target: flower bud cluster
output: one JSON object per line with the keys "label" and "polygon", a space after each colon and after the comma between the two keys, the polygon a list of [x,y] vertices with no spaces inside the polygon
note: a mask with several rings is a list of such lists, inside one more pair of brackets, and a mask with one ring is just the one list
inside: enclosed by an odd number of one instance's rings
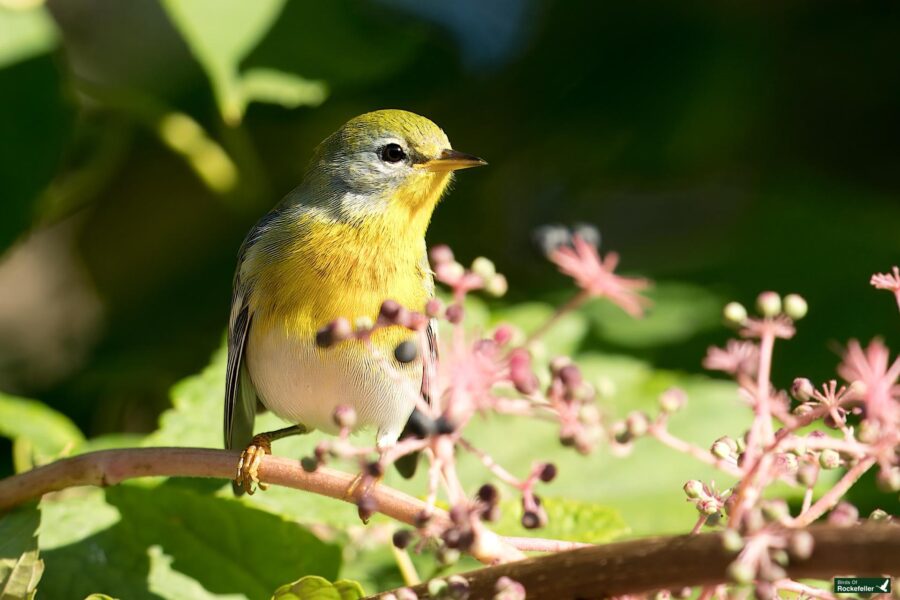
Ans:
{"label": "flower bud cluster", "polygon": [[682,486],[689,502],[693,502],[698,511],[701,515],[712,516],[719,514],[725,507],[730,491],[721,492],[717,492],[713,486],[708,486],[697,480],[690,480]]}
{"label": "flower bud cluster", "polygon": [[589,454],[603,437],[600,412],[595,401],[596,393],[594,387],[585,381],[578,366],[566,357],[560,357],[551,362],[551,379],[546,394],[560,421],[560,442],[565,446],[574,447],[580,454]]}
{"label": "flower bud cluster", "polygon": [[490,295],[497,297],[504,296],[508,289],[507,279],[501,274],[497,273],[494,263],[485,257],[476,257],[468,270],[456,260],[451,249],[443,244],[432,248],[429,254],[436,278],[453,289],[455,298],[461,298],[470,291],[483,290]]}
{"label": "flower bud cluster", "polygon": [[[340,317],[326,324],[316,332],[315,341],[317,346],[321,348],[328,348],[342,342],[352,339],[363,340],[367,339],[377,330],[384,327],[395,326],[403,327],[412,331],[423,331],[428,325],[432,315],[409,310],[393,300],[385,300],[381,306],[376,320],[363,316],[356,319],[352,325],[348,319]],[[441,308],[440,301],[429,301],[425,311],[432,311],[436,314],[440,312]]]}

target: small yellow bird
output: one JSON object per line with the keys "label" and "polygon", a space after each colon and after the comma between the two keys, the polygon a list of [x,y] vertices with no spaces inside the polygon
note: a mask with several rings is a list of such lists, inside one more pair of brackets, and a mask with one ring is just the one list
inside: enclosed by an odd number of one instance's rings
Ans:
{"label": "small yellow bird", "polygon": [[[316,346],[316,331],[339,317],[375,319],[384,300],[393,299],[408,309],[421,311],[433,294],[433,281],[427,260],[424,237],[434,209],[451,180],[453,171],[487,164],[482,159],[453,150],[445,133],[425,117],[401,110],[379,110],[352,119],[318,146],[300,185],[254,226],[241,247],[235,278],[229,327],[224,424],[225,448],[244,448],[234,488],[252,493],[262,455],[270,453],[272,440],[317,429],[335,434],[334,411],[340,404],[352,407],[357,414],[356,428],[377,428],[376,445],[383,449],[395,444],[414,408],[414,400],[397,385],[396,369],[418,386],[426,375],[422,354],[410,363],[397,363],[393,376],[363,343],[347,343],[324,349]],[[400,326],[377,330],[372,341],[384,357],[394,360],[394,347],[414,335]],[[252,435],[257,401],[292,425],[276,431]],[[434,341],[433,329],[427,339]]]}

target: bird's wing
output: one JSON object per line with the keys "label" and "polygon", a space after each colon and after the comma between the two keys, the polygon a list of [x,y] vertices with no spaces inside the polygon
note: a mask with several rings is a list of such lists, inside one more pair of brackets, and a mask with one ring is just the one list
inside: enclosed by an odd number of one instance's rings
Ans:
{"label": "bird's wing", "polygon": [[228,350],[224,407],[224,444],[227,449],[244,447],[252,440],[257,400],[257,394],[249,375],[246,363],[246,350],[253,319],[253,315],[249,302],[253,287],[242,275],[242,266],[248,250],[258,238],[260,225],[256,226],[250,233],[241,248],[233,286],[233,294],[227,342]]}
{"label": "bird's wing", "polygon": [[228,341],[228,353],[224,415],[224,442],[226,448],[244,448],[252,439],[256,408],[256,394],[245,364],[245,354],[252,318],[249,307],[244,305],[239,310],[229,330]]}
{"label": "bird's wing", "polygon": [[423,335],[424,340],[423,347],[423,374],[421,388],[422,397],[430,404],[437,374],[437,368],[439,356],[437,336],[437,323],[436,319],[432,319],[429,323]]}

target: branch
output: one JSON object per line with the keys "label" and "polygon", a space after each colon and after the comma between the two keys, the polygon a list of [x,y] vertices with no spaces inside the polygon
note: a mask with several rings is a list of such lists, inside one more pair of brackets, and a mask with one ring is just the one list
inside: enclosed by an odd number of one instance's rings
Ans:
{"label": "branch", "polygon": [[[485,568],[463,574],[469,584],[470,598],[492,598],[497,579],[506,576],[522,584],[530,598],[603,598],[700,586],[714,586],[729,582],[727,571],[736,554],[725,549],[720,533],[627,541],[578,549]],[[900,573],[900,526],[881,523],[851,527],[815,526],[808,529],[815,541],[813,554],[806,560],[792,560],[786,568],[787,575],[793,578],[827,579],[840,574],[876,575]],[[412,588],[422,600],[429,597],[426,584]]]}
{"label": "branch", "polygon": [[[202,448],[141,448],[97,451],[60,460],[8,478],[0,480],[0,513],[48,493],[76,486],[110,486],[132,478],[156,476],[233,479],[240,452]],[[352,474],[322,467],[311,473],[304,470],[298,461],[274,456],[265,456],[259,470],[259,477],[262,482],[311,492],[352,503],[356,500],[347,493],[357,477]],[[368,492],[377,504],[379,512],[398,521],[415,526],[417,516],[429,507],[424,502],[388,486],[376,485]],[[525,557],[515,544],[498,535],[500,556],[475,557],[487,562],[521,559]],[[432,518],[449,523],[449,517],[445,511],[431,508]],[[545,544],[550,548],[554,547],[552,540],[529,539],[528,549]]]}

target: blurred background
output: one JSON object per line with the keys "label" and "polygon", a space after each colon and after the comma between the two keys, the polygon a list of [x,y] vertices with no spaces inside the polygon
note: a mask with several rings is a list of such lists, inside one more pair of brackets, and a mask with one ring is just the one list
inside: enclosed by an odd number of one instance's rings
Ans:
{"label": "blurred background", "polygon": [[0,0],[0,390],[46,401],[91,434],[153,430],[172,383],[203,368],[224,337],[236,251],[250,226],[297,183],[313,146],[351,117],[377,108],[404,108],[430,117],[446,131],[456,148],[487,158],[491,167],[464,173],[436,213],[428,243],[449,243],[464,262],[485,254],[509,277],[512,291],[503,302],[561,299],[570,285],[532,247],[533,228],[548,223],[594,223],[602,232],[604,248],[620,251],[624,270],[658,280],[657,309],[646,329],[623,330],[597,316],[583,347],[630,354],[667,369],[697,372],[706,346],[726,338],[717,314],[728,299],[750,304],[761,289],[803,293],[812,308],[795,341],[779,346],[775,376],[784,386],[797,374],[820,380],[830,377],[842,342],[882,334],[895,350],[900,344],[896,308],[885,293],[871,290],[868,277],[900,261],[900,5],[890,1],[765,3],[460,0],[453,2],[313,0]]}

